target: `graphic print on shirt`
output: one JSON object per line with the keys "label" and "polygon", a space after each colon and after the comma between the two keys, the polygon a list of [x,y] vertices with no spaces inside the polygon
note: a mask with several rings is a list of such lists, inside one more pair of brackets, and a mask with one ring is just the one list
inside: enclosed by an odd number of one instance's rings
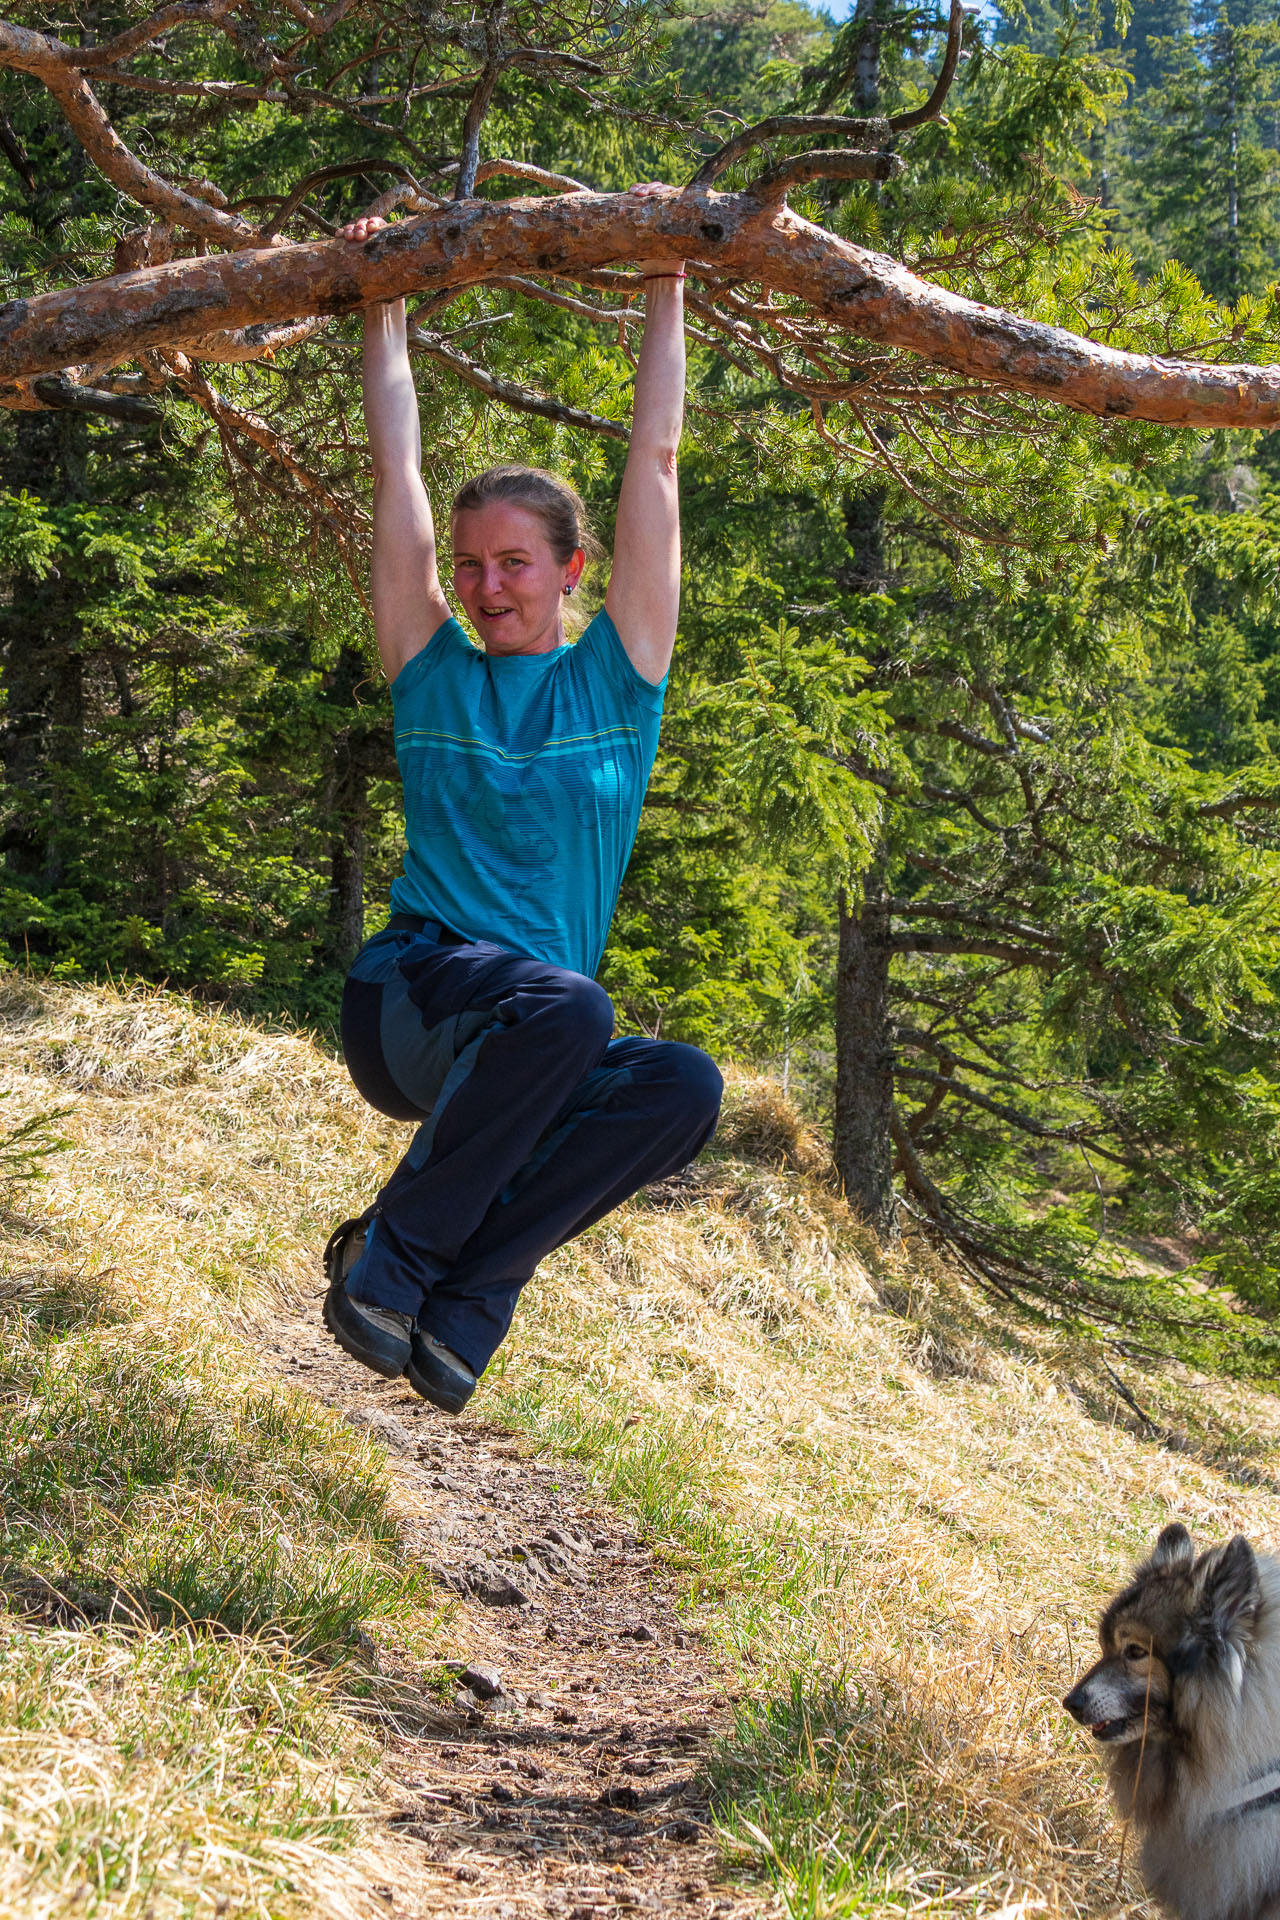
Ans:
{"label": "graphic print on shirt", "polygon": [[445,623],[423,656],[415,656],[393,685],[397,753],[403,779],[408,850],[403,873],[393,886],[393,910],[438,918],[457,930],[586,973],[595,972],[633,840],[657,742],[663,689],[641,679],[627,658],[611,621],[601,612],[577,644],[544,655],[491,657],[472,647],[456,622]]}

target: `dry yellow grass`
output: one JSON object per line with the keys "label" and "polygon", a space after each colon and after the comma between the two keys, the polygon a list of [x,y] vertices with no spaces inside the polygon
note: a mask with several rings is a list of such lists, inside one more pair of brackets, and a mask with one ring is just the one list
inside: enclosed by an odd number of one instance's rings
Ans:
{"label": "dry yellow grass", "polygon": [[[1264,1548],[1280,1539],[1280,1407],[1247,1388],[1114,1360],[1155,1426],[1143,1427],[1118,1397],[1097,1347],[1008,1324],[920,1253],[870,1272],[865,1249],[821,1176],[822,1152],[772,1088],[732,1083],[721,1156],[657,1207],[627,1207],[545,1265],[477,1408],[594,1453],[624,1490],[653,1467],[645,1511],[668,1532],[704,1616],[740,1661],[745,1685],[763,1698],[808,1675],[841,1680],[849,1727],[844,1763],[899,1836],[856,1899],[791,1891],[796,1912],[1114,1915],[1145,1912],[1132,1883],[1116,1895],[1117,1837],[1093,1758],[1056,1703],[1088,1646],[1098,1606],[1161,1524],[1177,1516],[1209,1540],[1239,1528]],[[39,1257],[74,1258],[133,1297],[153,1322],[191,1339],[233,1322],[246,1334],[273,1291],[316,1290],[318,1245],[332,1222],[365,1201],[406,1138],[363,1108],[338,1064],[302,1037],[266,1033],[159,994],[39,987],[11,976],[0,994],[6,1120],[68,1100],[71,1146],[35,1203]],[[250,1348],[220,1339],[207,1364],[242,1378]]]}
{"label": "dry yellow grass", "polygon": [[[0,1568],[0,1914],[7,1920],[238,1914],[268,1917],[321,1912],[346,1920],[384,1910],[368,1891],[379,1870],[359,1844],[379,1749],[342,1698],[352,1674],[305,1657],[307,1629],[331,1631],[396,1584],[378,1514],[381,1450],[295,1396],[261,1393],[250,1343],[237,1336],[268,1296],[304,1273],[319,1212],[365,1150],[370,1174],[380,1156],[356,1102],[334,1097],[339,1075],[308,1043],[219,1020],[173,997],[52,990],[0,976],[4,1124],[69,1104],[58,1129],[70,1140],[41,1189],[8,1195],[0,1224],[0,1427],[4,1439],[6,1561]],[[211,1594],[232,1628],[215,1634],[183,1625],[183,1594]],[[365,1510],[334,1495],[348,1478],[374,1490]]]}

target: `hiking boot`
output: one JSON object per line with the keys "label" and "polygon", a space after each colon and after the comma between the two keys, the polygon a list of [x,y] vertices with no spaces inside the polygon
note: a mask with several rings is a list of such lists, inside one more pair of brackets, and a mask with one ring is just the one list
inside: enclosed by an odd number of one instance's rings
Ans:
{"label": "hiking boot", "polygon": [[344,1222],[332,1234],[324,1252],[324,1268],[330,1284],[323,1307],[323,1321],[340,1348],[385,1378],[394,1378],[403,1373],[411,1355],[412,1316],[351,1299],[346,1288],[347,1277],[364,1250],[369,1222],[358,1219]]}
{"label": "hiking boot", "polygon": [[411,1356],[405,1369],[408,1384],[422,1397],[442,1410],[452,1413],[459,1413],[475,1391],[477,1377],[462,1359],[428,1333],[415,1326],[412,1333]]}

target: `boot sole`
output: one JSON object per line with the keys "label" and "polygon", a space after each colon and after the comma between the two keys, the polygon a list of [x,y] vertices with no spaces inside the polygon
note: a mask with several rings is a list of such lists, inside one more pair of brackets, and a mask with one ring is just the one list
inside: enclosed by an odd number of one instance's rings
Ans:
{"label": "boot sole", "polygon": [[406,1371],[407,1354],[404,1359],[392,1359],[380,1354],[361,1342],[357,1333],[344,1327],[334,1306],[334,1290],[332,1286],[325,1298],[322,1317],[325,1325],[338,1346],[347,1354],[384,1378],[391,1379],[397,1378]]}
{"label": "boot sole", "polygon": [[417,1394],[442,1411],[456,1415],[462,1411],[474,1393],[474,1386],[459,1389],[428,1355],[424,1364],[420,1364],[416,1353],[412,1353],[404,1372],[407,1382]]}

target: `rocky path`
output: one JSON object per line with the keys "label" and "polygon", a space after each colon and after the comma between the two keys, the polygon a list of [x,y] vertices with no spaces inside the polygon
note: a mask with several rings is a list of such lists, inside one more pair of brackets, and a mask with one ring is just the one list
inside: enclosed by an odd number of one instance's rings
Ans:
{"label": "rocky path", "polygon": [[283,1322],[270,1333],[265,1356],[280,1376],[373,1431],[388,1449],[395,1486],[395,1507],[410,1548],[458,1598],[448,1633],[458,1652],[452,1700],[423,1716],[429,1731],[398,1736],[387,1758],[393,1790],[386,1831],[388,1913],[461,1912],[501,1920],[549,1914],[560,1920],[600,1920],[640,1912],[733,1920],[770,1910],[766,1894],[729,1885],[721,1877],[700,1766],[709,1742],[724,1716],[723,1680],[706,1645],[679,1623],[669,1576],[624,1518],[597,1503],[572,1465],[533,1456],[479,1413],[454,1421],[425,1405],[402,1383],[383,1383],[338,1352],[319,1325],[318,1300],[313,1320]]}

